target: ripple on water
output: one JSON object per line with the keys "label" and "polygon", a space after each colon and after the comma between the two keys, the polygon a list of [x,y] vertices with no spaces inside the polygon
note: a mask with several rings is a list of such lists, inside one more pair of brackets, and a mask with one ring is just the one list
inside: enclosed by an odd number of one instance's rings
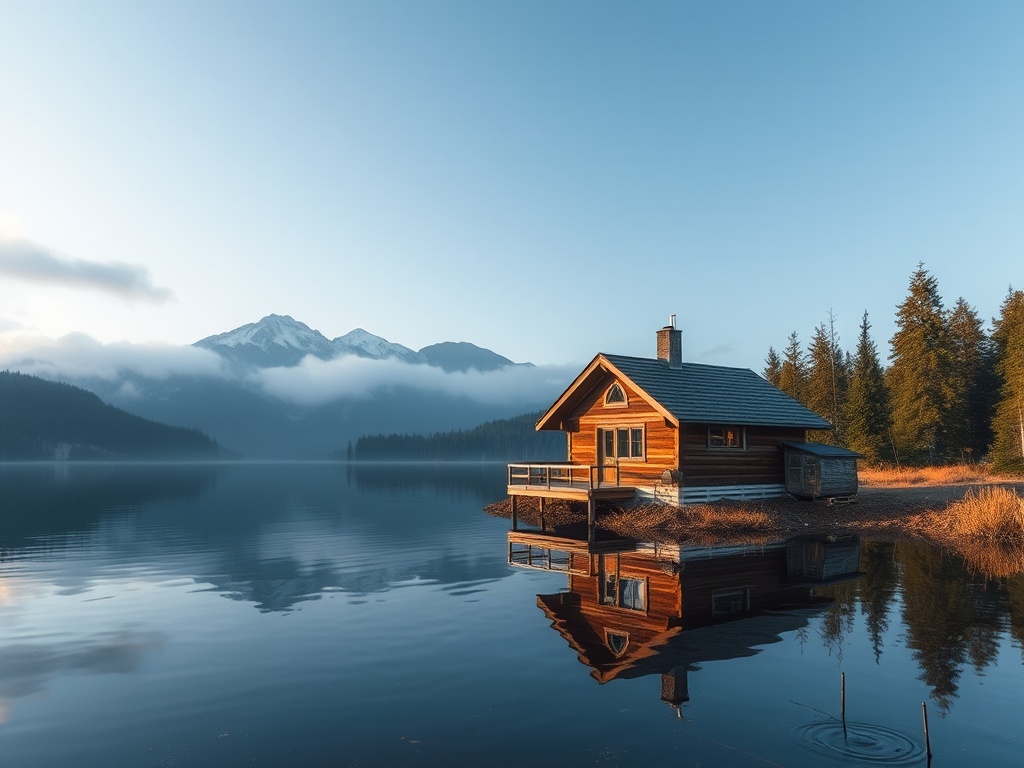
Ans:
{"label": "ripple on water", "polygon": [[863,762],[890,765],[904,765],[916,762],[924,756],[924,748],[905,735],[895,730],[881,726],[864,723],[847,722],[845,726],[839,721],[827,721],[801,726],[795,729],[794,734],[799,742],[818,754],[827,757],[831,756],[842,761],[852,758]]}

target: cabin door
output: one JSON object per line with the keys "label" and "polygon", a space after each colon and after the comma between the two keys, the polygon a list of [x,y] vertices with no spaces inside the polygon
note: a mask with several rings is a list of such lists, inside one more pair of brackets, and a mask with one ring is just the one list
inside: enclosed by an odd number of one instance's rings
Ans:
{"label": "cabin door", "polygon": [[599,428],[597,432],[597,449],[598,463],[601,467],[600,471],[601,475],[600,479],[602,484],[607,483],[616,483],[616,430]]}

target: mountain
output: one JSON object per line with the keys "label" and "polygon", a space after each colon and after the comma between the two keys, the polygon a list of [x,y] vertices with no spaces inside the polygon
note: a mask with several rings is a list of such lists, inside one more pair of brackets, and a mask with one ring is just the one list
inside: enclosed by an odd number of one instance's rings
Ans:
{"label": "mountain", "polygon": [[271,367],[290,367],[296,365],[308,354],[326,360],[336,356],[331,342],[319,332],[290,317],[271,314],[257,322],[245,325],[228,332],[208,337],[196,342],[195,346],[213,351],[233,362],[262,368]]}
{"label": "mountain", "polygon": [[0,374],[0,458],[8,460],[95,459],[181,459],[216,458],[222,454],[216,442],[197,430],[171,426],[142,418],[105,403],[95,394],[71,385],[49,381],[33,376],[3,370]]}
{"label": "mountain", "polygon": [[[490,371],[518,364],[488,349],[479,347],[471,343],[465,342],[442,342],[419,349],[419,355],[430,365],[441,368],[447,372],[461,372],[473,369],[480,371]],[[528,363],[524,365],[533,365]]]}
{"label": "mountain", "polygon": [[517,364],[501,355],[467,342],[444,342],[425,347],[418,352],[358,328],[330,341],[322,333],[286,315],[271,314],[254,323],[247,324],[231,331],[207,337],[196,342],[194,346],[213,351],[235,364],[260,368],[296,366],[308,354],[323,360],[349,355],[378,360],[395,359],[408,363],[430,365],[448,372],[472,370],[489,371]]}
{"label": "mountain", "polygon": [[[289,316],[269,315],[260,321],[198,341],[193,346],[214,352],[230,365],[212,370],[173,363],[152,367],[155,352],[147,351],[139,367],[118,357],[115,372],[98,360],[95,372],[79,366],[59,374],[59,362],[46,349],[6,363],[15,370],[42,374],[94,394],[103,402],[146,420],[186,428],[197,427],[219,444],[247,459],[324,459],[361,435],[384,433],[435,433],[463,429],[545,407],[566,384],[559,373],[514,363],[495,353],[471,344],[443,343],[417,352],[358,328],[333,340]],[[406,365],[331,366],[312,372],[296,367],[309,354],[319,361],[342,356],[394,360]],[[125,452],[94,439],[56,437],[42,441],[51,459],[57,443],[95,445],[113,455]],[[482,376],[449,375],[443,372],[472,370],[483,370]]]}

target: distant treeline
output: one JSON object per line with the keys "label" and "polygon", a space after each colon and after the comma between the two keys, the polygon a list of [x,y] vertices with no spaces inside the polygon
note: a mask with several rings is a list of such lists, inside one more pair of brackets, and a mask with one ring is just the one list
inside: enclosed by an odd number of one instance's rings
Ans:
{"label": "distant treeline", "polygon": [[862,453],[869,462],[932,464],[954,461],[989,459],[997,471],[1024,472],[1024,291],[1010,289],[990,330],[964,298],[959,298],[951,309],[944,308],[936,280],[920,264],[911,277],[908,295],[897,308],[897,330],[890,342],[889,365],[883,365],[869,331],[868,315],[864,314],[855,353],[844,352],[835,333],[833,318],[815,328],[806,352],[794,331],[781,355],[770,347],[763,376],[769,381],[829,420],[836,431],[814,434],[812,439],[839,444]]}
{"label": "distant treeline", "polygon": [[543,461],[564,460],[566,452],[566,438],[562,432],[537,432],[533,427],[541,415],[539,412],[488,422],[474,428],[427,435],[411,434],[398,434],[363,436],[347,446],[344,458],[361,461],[389,460],[434,461],[452,460]]}
{"label": "distant treeline", "polygon": [[0,460],[109,459],[168,459],[215,458],[220,452],[217,443],[198,430],[171,426],[145,419],[104,403],[94,394],[80,388],[10,371],[1,371],[0,376]]}

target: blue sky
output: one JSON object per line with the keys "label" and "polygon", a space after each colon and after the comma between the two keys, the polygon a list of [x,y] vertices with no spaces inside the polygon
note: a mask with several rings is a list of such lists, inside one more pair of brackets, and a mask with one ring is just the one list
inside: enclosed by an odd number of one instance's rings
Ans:
{"label": "blue sky", "polygon": [[833,311],[843,346],[853,348],[862,311],[868,310],[877,343],[885,352],[897,305],[919,260],[936,278],[949,306],[962,295],[987,319],[995,314],[1009,286],[1024,287],[1024,2],[299,2],[0,2],[0,328],[8,339],[83,333],[100,342],[184,344],[277,313],[290,315],[334,338],[357,326],[413,348],[444,340],[469,340],[522,362],[582,363],[599,351],[653,356],[655,330],[677,313],[688,360],[761,369],[769,344],[780,350],[793,329],[804,339]]}

